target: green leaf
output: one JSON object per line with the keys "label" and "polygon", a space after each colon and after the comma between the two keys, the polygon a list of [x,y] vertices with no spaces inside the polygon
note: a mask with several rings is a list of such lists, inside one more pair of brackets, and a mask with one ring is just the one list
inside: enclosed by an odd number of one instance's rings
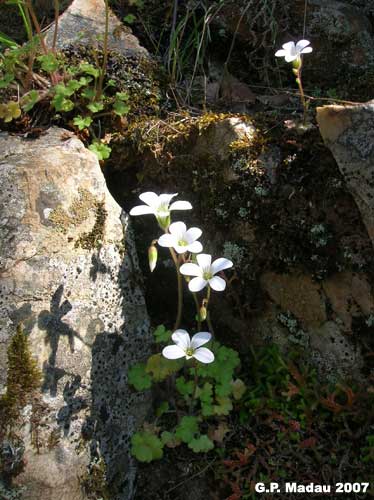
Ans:
{"label": "green leaf", "polygon": [[174,448],[180,445],[181,444],[181,440],[176,437],[175,434],[167,431],[163,431],[161,435],[161,440],[163,444],[170,448]]}
{"label": "green leaf", "polygon": [[114,102],[113,107],[114,113],[118,115],[118,116],[122,116],[126,114],[130,111],[130,106],[123,103],[123,102],[119,100]]}
{"label": "green leaf", "polygon": [[246,390],[246,386],[245,383],[239,378],[234,381],[231,382],[232,390],[232,394],[235,400],[240,400],[243,396]]}
{"label": "green leaf", "polygon": [[177,426],[175,434],[177,438],[181,439],[185,443],[189,443],[193,440],[195,435],[199,432],[198,421],[197,417],[191,416],[184,416],[181,420],[178,426]]}
{"label": "green leaf", "polygon": [[36,90],[32,90],[26,94],[22,97],[22,108],[25,112],[29,112],[39,100],[39,94]]}
{"label": "green leaf", "polygon": [[196,396],[199,397],[201,401],[207,404],[211,404],[213,400],[213,385],[208,382],[206,382],[202,388],[198,387]]}
{"label": "green leaf", "polygon": [[37,60],[41,63],[41,67],[43,71],[45,71],[48,73],[52,73],[56,71],[58,69],[60,65],[58,60],[54,54],[50,52],[50,53],[42,55],[37,57]]}
{"label": "green leaf", "polygon": [[214,405],[214,413],[217,415],[229,415],[230,411],[232,410],[233,406],[231,401],[230,398],[216,398],[217,400],[218,405]]}
{"label": "green leaf", "polygon": [[87,108],[92,112],[95,113],[103,110],[104,109],[104,105],[102,101],[96,101],[98,102],[94,102],[87,104]]}
{"label": "green leaf", "polygon": [[81,96],[89,100],[93,99],[95,96],[95,90],[92,88],[86,88],[81,92]]}
{"label": "green leaf", "polygon": [[165,358],[159,353],[149,357],[147,363],[146,368],[146,372],[151,374],[154,381],[161,381],[173,373],[174,373],[180,369],[181,365],[180,361],[176,360],[170,360]]}
{"label": "green leaf", "polygon": [[169,410],[169,404],[167,401],[163,401],[160,406],[156,409],[156,415],[157,417],[161,417],[164,414]]}
{"label": "green leaf", "polygon": [[214,448],[214,442],[209,439],[207,435],[202,435],[197,438],[196,438],[189,442],[188,447],[194,451],[196,453],[204,452],[205,453],[209,451]]}
{"label": "green leaf", "polygon": [[80,89],[84,84],[81,80],[71,79],[73,80],[69,80],[66,86],[66,90],[70,93],[66,95],[72,96],[76,91],[76,90]]}
{"label": "green leaf", "polygon": [[55,109],[57,111],[69,112],[69,111],[73,110],[75,105],[74,104],[70,99],[66,99],[63,94],[57,94],[53,97],[52,101],[52,105]]}
{"label": "green leaf", "polygon": [[19,46],[17,42],[4,33],[0,31],[0,43],[8,47],[17,47]]}
{"label": "green leaf", "polygon": [[145,370],[145,363],[139,363],[132,366],[129,370],[128,375],[128,379],[129,383],[139,391],[142,391],[150,388],[152,384],[151,376],[147,374]]}
{"label": "green leaf", "polygon": [[79,130],[82,130],[90,126],[93,120],[91,116],[82,117],[81,115],[77,115],[73,120],[74,125],[78,127]]}
{"label": "green leaf", "polygon": [[94,141],[88,148],[89,150],[96,154],[99,160],[104,160],[109,158],[110,157],[111,149],[110,147],[99,141]]}
{"label": "green leaf", "polygon": [[131,451],[132,455],[136,457],[140,462],[150,462],[157,459],[161,459],[163,455],[163,443],[156,435],[149,432],[136,432],[132,437],[131,442],[132,446]]}
{"label": "green leaf", "polygon": [[14,74],[7,73],[1,80],[0,78],[0,89],[5,88],[12,82],[15,78]]}
{"label": "green leaf", "polygon": [[126,101],[129,99],[129,94],[126,92],[116,92],[116,98],[117,100]]}
{"label": "green leaf", "polygon": [[19,106],[18,102],[12,101],[7,102],[9,103],[4,104],[0,104],[0,119],[3,119],[5,123],[11,122],[12,120],[20,117],[21,115],[21,110]]}
{"label": "green leaf", "polygon": [[181,395],[185,397],[192,395],[194,387],[194,383],[192,380],[187,382],[185,378],[183,376],[176,378],[176,388]]}
{"label": "green leaf", "polygon": [[93,76],[96,80],[100,75],[100,70],[93,65],[88,63],[81,63],[79,67],[80,71],[87,74]]}
{"label": "green leaf", "polygon": [[126,15],[123,19],[124,22],[128,24],[133,24],[136,19],[136,16],[132,14],[127,14],[129,15]]}
{"label": "green leaf", "polygon": [[166,330],[165,326],[164,325],[160,325],[154,330],[153,334],[155,338],[156,343],[167,343],[170,341],[172,333],[170,330]]}

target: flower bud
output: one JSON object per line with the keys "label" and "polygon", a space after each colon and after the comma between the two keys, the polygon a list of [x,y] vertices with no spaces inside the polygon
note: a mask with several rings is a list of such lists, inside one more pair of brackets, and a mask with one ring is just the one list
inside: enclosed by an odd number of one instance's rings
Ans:
{"label": "flower bud", "polygon": [[205,306],[206,305],[202,305],[200,308],[199,314],[200,318],[201,321],[205,321],[207,317],[207,310]]}
{"label": "flower bud", "polygon": [[158,255],[157,247],[153,244],[151,244],[148,250],[148,258],[150,271],[153,272],[156,266]]}
{"label": "flower bud", "polygon": [[170,215],[169,213],[168,215],[164,216],[156,216],[158,223],[161,229],[165,231],[169,228],[171,222]]}

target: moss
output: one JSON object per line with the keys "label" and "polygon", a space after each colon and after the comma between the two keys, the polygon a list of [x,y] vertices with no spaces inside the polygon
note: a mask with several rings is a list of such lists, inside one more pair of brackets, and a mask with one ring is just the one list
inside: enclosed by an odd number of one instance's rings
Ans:
{"label": "moss", "polygon": [[110,500],[111,496],[107,482],[106,473],[106,465],[104,460],[101,456],[100,458],[93,460],[89,466],[86,474],[80,478],[81,485],[86,494],[88,499],[96,500],[98,498],[105,500]]}
{"label": "moss", "polygon": [[214,124],[232,117],[239,117],[244,121],[248,121],[248,116],[229,113],[213,113],[209,112],[198,116],[192,116],[187,112],[182,113],[172,114],[166,119],[143,117],[131,123],[127,131],[120,139],[121,142],[126,144],[132,148],[136,153],[151,153],[154,158],[161,164],[166,164],[181,152],[185,151],[187,144]]}
{"label": "moss", "polygon": [[8,348],[7,390],[0,400],[0,409],[1,421],[7,423],[18,418],[20,409],[30,402],[33,394],[39,387],[41,383],[41,373],[37,365],[30,352],[27,336],[23,333],[22,325],[18,325],[16,332],[12,339]]}

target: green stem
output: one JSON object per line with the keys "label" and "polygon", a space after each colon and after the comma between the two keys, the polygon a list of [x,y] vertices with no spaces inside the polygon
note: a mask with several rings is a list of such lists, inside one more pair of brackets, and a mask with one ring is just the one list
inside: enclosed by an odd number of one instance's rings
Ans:
{"label": "green stem", "polygon": [[306,115],[307,109],[304,91],[303,89],[301,73],[302,68],[302,64],[301,61],[297,71],[297,76],[296,81],[298,85],[300,93],[301,100],[303,108],[303,122],[305,125],[306,121]]}
{"label": "green stem", "polygon": [[177,330],[179,327],[181,322],[183,306],[183,285],[182,276],[179,270],[180,265],[179,264],[179,260],[174,250],[170,247],[169,249],[173,260],[176,267],[177,276],[178,290],[178,300],[177,315],[174,327],[174,330]]}
{"label": "green stem", "polygon": [[103,61],[100,73],[97,95],[96,93],[96,100],[100,100],[101,96],[102,96],[104,79],[106,72],[107,65],[108,59],[108,49],[109,27],[109,0],[105,0],[105,30],[104,34],[103,53]]}
{"label": "green stem", "polygon": [[206,320],[209,328],[210,333],[214,336],[214,331],[210,316],[209,307],[209,303],[211,295],[211,289],[209,285],[208,284],[208,289],[206,301],[205,305],[207,312],[207,316]]}
{"label": "green stem", "polygon": [[200,308],[197,296],[197,294],[193,292],[192,294],[194,299],[195,304],[197,313],[197,323],[198,331],[201,331],[201,327],[200,312]]}
{"label": "green stem", "polygon": [[190,401],[189,409],[189,413],[192,414],[193,404],[194,400],[196,399],[196,395],[198,386],[198,365],[195,359],[194,360],[193,359],[195,371],[194,372],[194,386]]}

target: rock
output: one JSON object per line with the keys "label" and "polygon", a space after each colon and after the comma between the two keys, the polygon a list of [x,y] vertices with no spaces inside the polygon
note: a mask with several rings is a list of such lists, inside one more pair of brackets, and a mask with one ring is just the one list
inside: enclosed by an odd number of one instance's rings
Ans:
{"label": "rock", "polygon": [[[105,32],[105,5],[104,0],[74,0],[70,6],[60,17],[58,23],[57,47],[61,49],[71,44],[85,44],[96,45],[99,41],[102,45],[102,39]],[[140,46],[138,40],[131,32],[130,28],[124,26],[114,14],[110,11],[109,24],[109,49],[117,51],[126,56],[143,56],[147,57],[149,55],[146,49]],[[55,28],[53,24],[46,32],[46,41],[49,46],[52,46]]]}
{"label": "rock", "polygon": [[[374,64],[374,42],[371,24],[363,10],[340,1],[310,0],[308,4],[306,32],[305,38],[311,40],[314,51],[305,63],[305,81],[313,81],[335,87],[333,82],[340,81],[344,84],[347,79],[347,71],[353,71],[357,70],[360,75]],[[300,29],[304,18],[304,2],[300,2],[299,16]]]}
{"label": "rock", "polygon": [[369,281],[365,275],[360,275],[349,272],[343,272],[329,277],[323,284],[323,289],[337,318],[341,321],[345,330],[351,333],[352,317],[362,315],[368,316],[374,312],[374,300]]}
{"label": "rock", "polygon": [[328,321],[318,328],[313,329],[309,332],[311,353],[310,352],[311,361],[317,365],[321,373],[325,373],[331,381],[338,380],[340,376],[346,376],[358,379],[360,378],[360,371],[363,365],[363,360],[359,350],[342,332],[337,324],[332,321]]}
{"label": "rock", "polygon": [[6,350],[18,324],[22,323],[33,355],[43,373],[42,388],[37,395],[38,407],[42,409],[39,423],[31,431],[29,414],[17,432],[25,444],[26,469],[16,478],[17,484],[25,486],[24,500],[76,500],[86,498],[80,486],[81,477],[91,459],[90,451],[102,456],[106,464],[106,476],[113,489],[112,499],[130,499],[134,476],[134,465],[129,455],[129,437],[147,409],[147,399],[142,395],[133,395],[127,384],[127,368],[135,361],[147,355],[149,346],[149,322],[140,285],[140,274],[132,235],[127,218],[108,191],[96,156],[85,148],[80,140],[62,129],[54,128],[33,141],[0,133],[1,166],[0,213],[0,387],[3,393],[6,382]]}
{"label": "rock", "polygon": [[334,105],[317,108],[317,119],[321,134],[327,147],[332,151],[341,172],[360,210],[370,238],[374,246],[374,103],[370,102],[365,104],[350,106],[340,106]]}
{"label": "rock", "polygon": [[250,123],[244,122],[240,117],[229,117],[224,119],[214,122],[199,135],[194,146],[193,151],[196,156],[212,156],[216,157],[217,161],[226,161],[229,159],[231,152],[230,145],[237,141],[243,141],[249,144],[255,138],[255,127]]}
{"label": "rock", "polygon": [[283,275],[270,272],[266,272],[261,276],[260,281],[262,288],[279,307],[283,311],[292,313],[300,322],[306,328],[318,327],[327,320],[325,305],[320,295],[320,287],[312,281],[311,277],[304,275],[291,274]]}

